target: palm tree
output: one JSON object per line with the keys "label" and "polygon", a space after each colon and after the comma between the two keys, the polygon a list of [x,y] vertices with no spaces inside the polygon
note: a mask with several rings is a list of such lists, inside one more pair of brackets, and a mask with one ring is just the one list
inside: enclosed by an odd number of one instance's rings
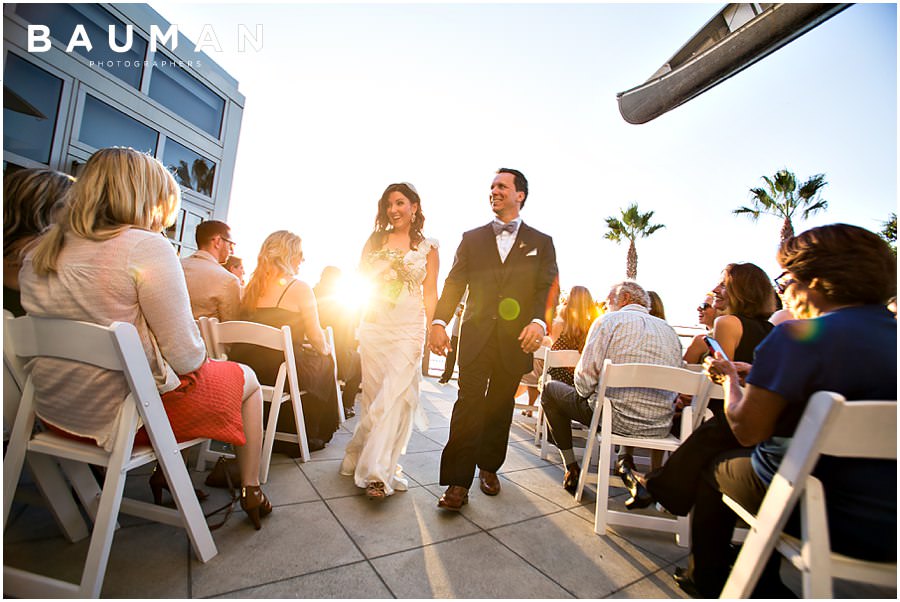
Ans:
{"label": "palm tree", "polygon": [[665,227],[664,225],[650,225],[650,220],[655,212],[639,213],[637,203],[632,203],[624,210],[620,210],[621,219],[613,216],[605,218],[609,230],[603,237],[618,243],[627,239],[629,243],[626,266],[626,276],[630,279],[637,279],[637,255],[635,243],[636,238],[649,236],[658,230]]}
{"label": "palm tree", "polygon": [[827,183],[823,174],[814,175],[798,187],[795,174],[783,168],[772,177],[762,176],[766,184],[765,188],[751,188],[752,207],[741,206],[732,213],[748,215],[754,222],[763,214],[769,214],[783,219],[781,243],[794,235],[792,220],[797,210],[802,210],[802,219],[807,219],[810,215],[827,208],[827,201],[816,198],[819,192]]}
{"label": "palm tree", "polygon": [[896,255],[897,227],[897,214],[892,212],[890,219],[882,223],[883,228],[879,234],[888,243]]}

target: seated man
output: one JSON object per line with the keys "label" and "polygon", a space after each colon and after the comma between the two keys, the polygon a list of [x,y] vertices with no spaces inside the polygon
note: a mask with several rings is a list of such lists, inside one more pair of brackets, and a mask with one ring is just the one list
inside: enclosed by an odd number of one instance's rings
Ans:
{"label": "seated man", "polygon": [[241,292],[240,278],[221,265],[227,260],[234,250],[234,243],[231,239],[230,227],[222,221],[209,220],[200,223],[196,229],[195,238],[199,250],[181,261],[188,290],[194,320],[202,316],[215,317],[221,322],[239,319]]}
{"label": "seated man", "polygon": [[[604,360],[609,359],[616,363],[645,363],[682,367],[681,345],[675,331],[663,320],[649,315],[650,298],[646,291],[634,281],[624,281],[612,286],[607,300],[608,312],[593,322],[574,376],[575,387],[559,381],[545,382],[541,400],[551,433],[559,449],[566,468],[563,487],[572,494],[576,490],[580,469],[573,453],[571,419],[589,426],[597,400],[598,383]],[[664,438],[669,433],[673,415],[674,392],[635,388],[607,389],[613,407],[612,428],[615,433],[628,436]]]}

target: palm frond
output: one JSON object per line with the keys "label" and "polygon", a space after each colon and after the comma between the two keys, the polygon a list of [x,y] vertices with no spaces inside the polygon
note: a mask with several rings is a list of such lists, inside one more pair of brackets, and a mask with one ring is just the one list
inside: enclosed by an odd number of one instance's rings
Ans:
{"label": "palm frond", "polygon": [[808,219],[809,216],[820,211],[827,209],[828,203],[826,200],[821,200],[806,208],[803,212],[803,220]]}
{"label": "palm frond", "polygon": [[742,206],[737,209],[733,210],[733,214],[740,215],[745,215],[754,221],[758,220],[761,214],[761,211],[750,207]]}

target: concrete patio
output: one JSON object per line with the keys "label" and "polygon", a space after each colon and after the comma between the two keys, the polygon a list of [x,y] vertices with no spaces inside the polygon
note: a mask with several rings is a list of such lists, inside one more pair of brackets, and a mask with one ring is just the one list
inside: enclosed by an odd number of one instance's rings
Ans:
{"label": "concrete patio", "polygon": [[[448,435],[449,416],[457,393],[455,382],[441,386],[431,376],[422,382],[422,401],[431,424],[427,432],[415,432],[401,462],[411,487],[382,502],[368,501],[350,478],[338,475],[339,463],[356,421],[348,420],[325,450],[314,452],[308,464],[276,454],[265,490],[276,508],[256,532],[239,508],[214,536],[220,554],[204,565],[196,560],[182,530],[122,515],[115,538],[102,593],[104,598],[581,598],[685,598],[670,576],[676,565],[685,565],[687,552],[669,535],[619,527],[606,538],[593,534],[593,493],[589,490],[582,505],[560,487],[562,469],[555,453],[549,462],[541,460],[532,440],[531,421],[517,414],[510,435],[508,457],[501,471],[502,493],[491,499],[475,488],[460,515],[437,510],[439,455]],[[46,509],[15,503],[4,538],[4,564],[75,581],[80,574],[88,542],[66,543]],[[896,597],[896,592],[842,583],[835,588],[839,597]],[[129,477],[127,496],[151,500],[146,473]],[[224,490],[206,488],[212,495],[202,504],[207,511],[228,500]],[[611,506],[622,505],[628,493],[618,489]],[[799,592],[799,581],[785,569],[786,582]],[[191,472],[200,485],[206,474]]]}

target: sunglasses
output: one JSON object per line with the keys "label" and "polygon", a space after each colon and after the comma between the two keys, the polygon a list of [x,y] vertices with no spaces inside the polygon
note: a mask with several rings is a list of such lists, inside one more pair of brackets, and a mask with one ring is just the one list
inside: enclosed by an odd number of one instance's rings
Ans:
{"label": "sunglasses", "polygon": [[701,312],[706,310],[712,307],[713,306],[709,303],[703,302],[705,303],[701,303],[697,308],[698,309],[696,310]]}
{"label": "sunglasses", "polygon": [[790,285],[795,283],[797,280],[787,275],[790,273],[786,271],[773,280],[777,293],[780,295],[782,295]]}

